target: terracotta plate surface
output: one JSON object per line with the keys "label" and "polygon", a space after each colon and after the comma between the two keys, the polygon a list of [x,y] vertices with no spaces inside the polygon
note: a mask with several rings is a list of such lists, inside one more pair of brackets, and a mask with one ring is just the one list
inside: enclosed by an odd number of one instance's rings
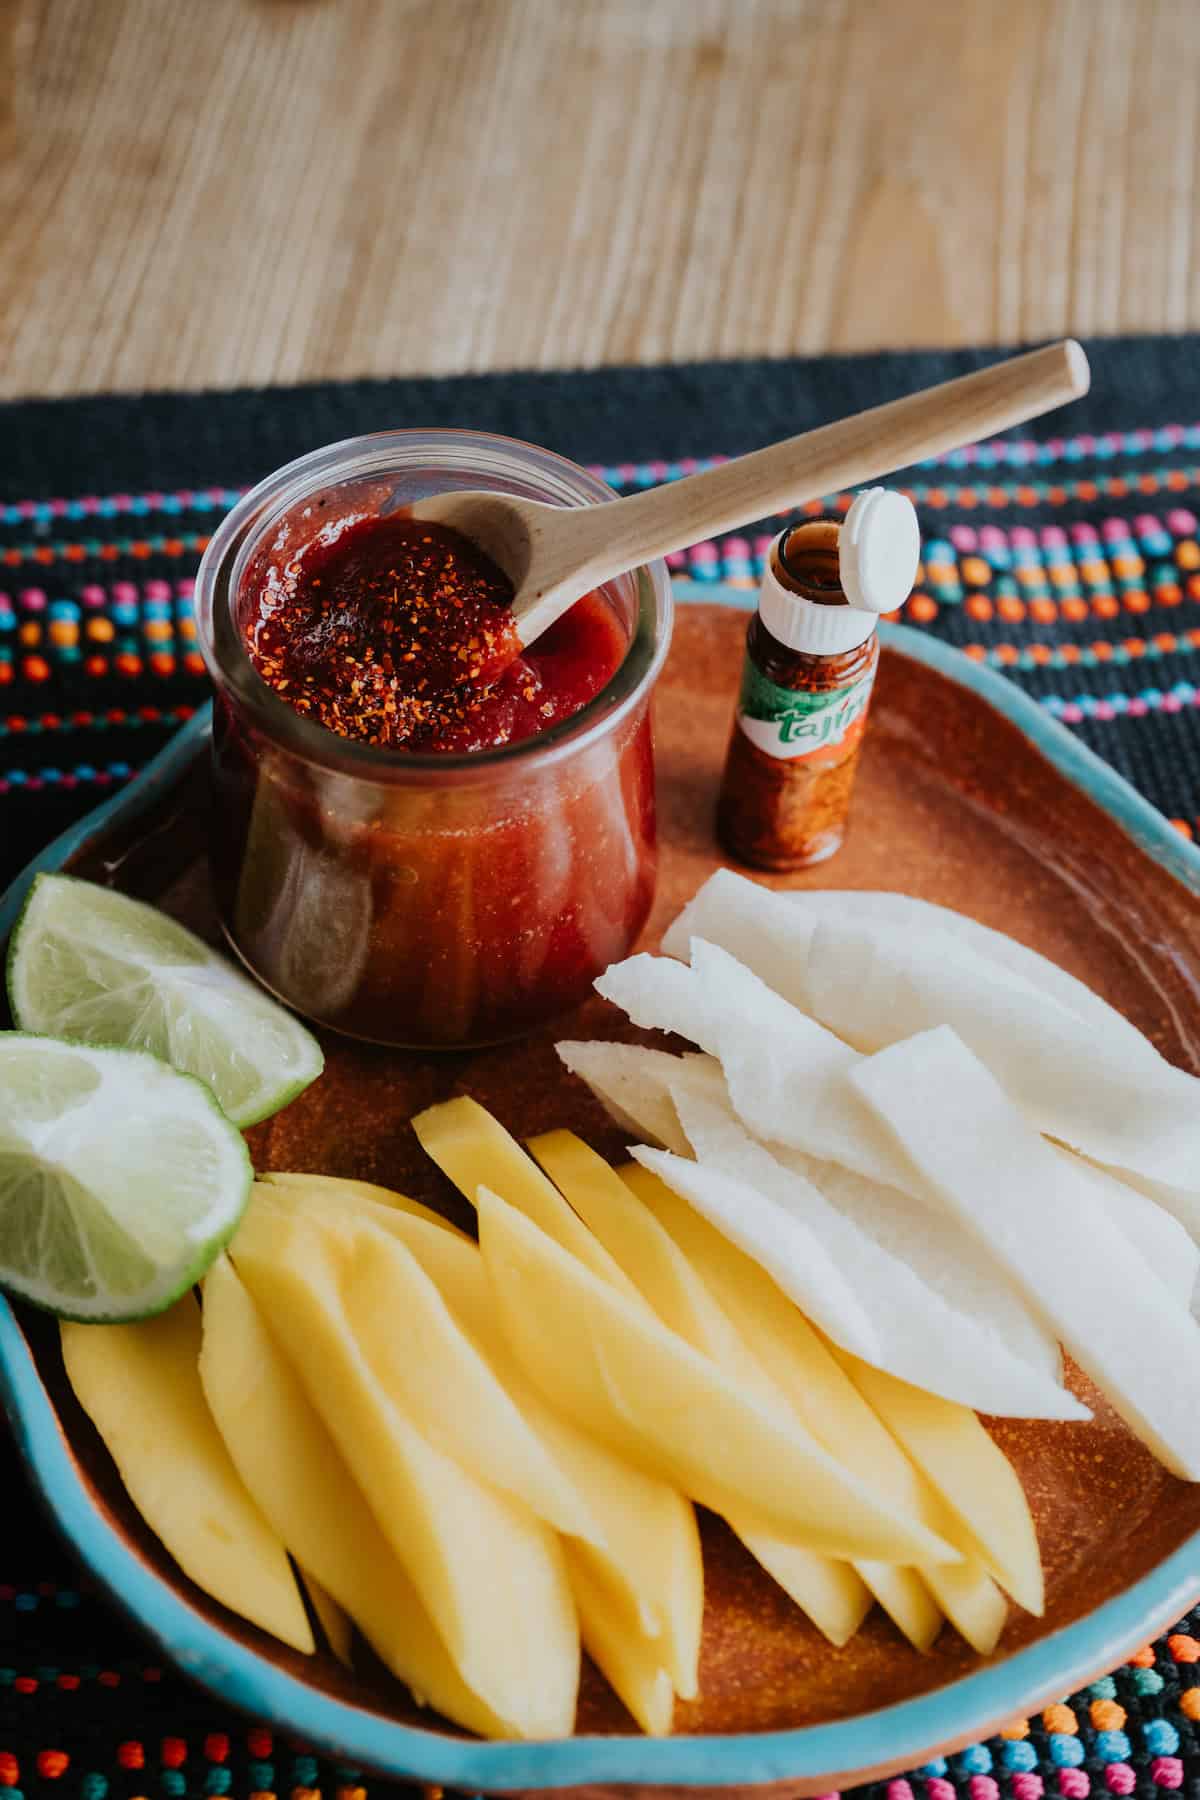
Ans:
{"label": "terracotta plate surface", "polygon": [[[380,1669],[349,1677],[331,1657],[301,1658],[258,1633],[194,1590],[133,1513],[105,1451],[66,1388],[53,1324],[20,1308],[18,1319],[72,1463],[100,1519],[221,1638],[234,1640],[295,1682],[220,1678],[220,1656],[185,1655],[185,1664],[235,1698],[396,1773],[503,1788],[572,1787],[595,1792],[660,1783],[743,1787],[776,1779],[797,1796],[919,1760],[952,1742],[970,1742],[1015,1710],[989,1713],[1004,1685],[960,1682],[982,1665],[949,1629],[930,1656],[917,1656],[877,1610],[844,1651],[833,1651],[716,1520],[704,1517],[707,1588],[701,1700],[678,1708],[680,1734],[720,1734],[710,1758],[634,1738],[629,1718],[593,1670],[585,1671],[577,1738],[570,1746],[503,1747],[464,1763],[462,1737],[418,1710]],[[1097,802],[1049,762],[1024,731],[965,685],[913,658],[895,633],[883,657],[850,840],[840,856],[794,885],[895,888],[954,906],[1037,947],[1114,1002],[1183,1067],[1200,1070],[1200,900]],[[466,1208],[421,1153],[406,1121],[419,1107],[460,1091],[475,1095],[520,1136],[569,1125],[616,1161],[624,1140],[553,1055],[556,1036],[639,1037],[599,998],[519,1048],[423,1058],[326,1038],[326,1075],[293,1105],[249,1135],[259,1169],[311,1169],[394,1184],[466,1223]],[[993,1430],[1020,1472],[1035,1513],[1047,1574],[1046,1618],[1014,1613],[993,1663],[997,1664],[1135,1589],[1200,1529],[1200,1492],[1167,1476],[1081,1377],[1073,1382],[1096,1412],[1087,1426],[1001,1421]],[[645,941],[650,946],[719,860],[710,825],[730,716],[745,619],[719,606],[684,606],[656,709],[663,856],[658,901]],[[149,810],[121,809],[69,859],[70,869],[149,899],[216,939],[203,859],[205,764],[201,756],[161,783]],[[1185,1603],[1177,1562],[1171,1592],[1160,1585],[1097,1652],[1113,1661]],[[1043,1657],[1021,1702],[1035,1705],[1088,1674],[1067,1632],[1056,1681]],[[326,1713],[296,1704],[296,1684],[343,1706]],[[916,1719],[936,1720],[938,1744],[912,1736]],[[857,1720],[832,1738],[796,1728]],[[897,1706],[942,1689],[936,1708]],[[17,1405],[30,1443],[28,1384]],[[47,1484],[45,1457],[31,1444],[35,1473]],[[596,1741],[625,1735],[627,1755]],[[895,1732],[868,1717],[887,1707]],[[823,1742],[839,1761],[812,1761]],[[1200,1551],[1190,1561],[1200,1593]],[[420,1739],[390,1722],[421,1727]]]}

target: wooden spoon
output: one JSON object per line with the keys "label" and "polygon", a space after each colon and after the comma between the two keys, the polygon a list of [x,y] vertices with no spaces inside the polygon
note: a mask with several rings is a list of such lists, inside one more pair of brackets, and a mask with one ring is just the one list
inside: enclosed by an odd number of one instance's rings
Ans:
{"label": "wooden spoon", "polygon": [[529,644],[585,593],[631,569],[705,538],[862,483],[1014,426],[1087,393],[1091,372],[1080,344],[1067,339],[802,434],[688,478],[618,500],[565,508],[481,489],[442,493],[414,504],[413,515],[449,526],[473,540],[509,577],[515,588],[513,611],[522,645]]}

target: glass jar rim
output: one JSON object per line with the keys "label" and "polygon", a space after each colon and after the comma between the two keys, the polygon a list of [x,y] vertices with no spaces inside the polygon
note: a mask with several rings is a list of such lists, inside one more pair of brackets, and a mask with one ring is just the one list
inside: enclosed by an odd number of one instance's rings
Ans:
{"label": "glass jar rim", "polygon": [[503,766],[515,772],[523,762],[546,763],[585,747],[615,726],[634,707],[657,679],[670,644],[674,605],[668,569],[660,558],[629,573],[637,594],[634,629],[621,664],[602,689],[577,712],[538,735],[481,751],[423,753],[396,750],[342,737],[290,708],[262,679],[251,660],[232,613],[241,575],[252,549],[289,507],[355,476],[402,474],[406,468],[429,466],[457,474],[502,475],[508,469],[542,490],[531,497],[584,505],[618,498],[613,489],[584,467],[559,454],[515,438],[457,428],[399,428],[340,440],[312,451],[280,467],[249,490],[222,519],[205,550],[196,579],[194,600],[199,646],[214,683],[272,741],[309,762],[347,774],[397,784],[428,781],[435,770],[444,778],[470,779],[471,775]]}

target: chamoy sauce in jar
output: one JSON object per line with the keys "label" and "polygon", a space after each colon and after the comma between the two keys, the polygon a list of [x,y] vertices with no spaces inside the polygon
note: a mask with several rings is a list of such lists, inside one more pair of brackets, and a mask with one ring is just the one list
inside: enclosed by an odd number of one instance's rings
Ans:
{"label": "chamoy sauce in jar", "polygon": [[[209,853],[223,923],[234,948],[263,983],[304,1015],[362,1039],[411,1048],[478,1046],[513,1039],[578,1004],[601,969],[626,954],[649,914],[656,873],[655,805],[649,700],[669,636],[670,586],[658,564],[590,593],[526,650],[513,630],[505,576],[460,534],[413,519],[404,503],[452,485],[436,464],[442,435],[474,457],[493,447],[510,490],[571,503],[607,494],[587,473],[533,448],[467,434],[391,434],[318,452],[323,480],[280,511],[260,489],[241,504],[252,517],[211,550],[197,587],[201,638],[217,683],[214,728],[215,803]],[[387,481],[354,479],[360,443],[396,458]],[[420,472],[406,481],[404,453],[411,441]],[[459,486],[479,486],[472,469],[456,465]]]}
{"label": "chamoy sauce in jar", "polygon": [[581,709],[613,676],[627,647],[618,622],[601,595],[587,594],[524,653],[510,609],[514,591],[508,578],[467,538],[445,526],[393,516],[358,520],[329,542],[319,540],[290,557],[284,568],[268,561],[245,628],[248,653],[260,675],[288,705],[340,735],[412,753],[477,752],[537,735]]}
{"label": "chamoy sauce in jar", "polygon": [[879,613],[896,610],[911,590],[919,559],[919,532],[911,501],[885,489],[870,489],[856,496],[843,525],[818,520],[785,530],[772,546],[756,613],[748,630],[741,688],[718,804],[717,830],[724,847],[741,861],[766,870],[789,871],[819,863],[835,853],[843,841],[879,655],[876,626]]}

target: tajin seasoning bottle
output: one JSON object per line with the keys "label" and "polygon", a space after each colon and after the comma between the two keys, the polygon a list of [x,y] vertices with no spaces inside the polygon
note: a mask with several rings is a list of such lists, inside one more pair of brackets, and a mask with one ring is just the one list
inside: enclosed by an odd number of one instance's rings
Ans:
{"label": "tajin seasoning bottle", "polygon": [[785,530],[772,545],[756,612],[748,630],[742,682],[718,806],[717,832],[726,851],[751,866],[778,871],[799,869],[830,857],[842,844],[878,658],[877,617],[899,607],[911,591],[919,560],[919,530],[912,502],[895,492],[876,487],[857,494],[842,525],[827,521],[806,522]]}

